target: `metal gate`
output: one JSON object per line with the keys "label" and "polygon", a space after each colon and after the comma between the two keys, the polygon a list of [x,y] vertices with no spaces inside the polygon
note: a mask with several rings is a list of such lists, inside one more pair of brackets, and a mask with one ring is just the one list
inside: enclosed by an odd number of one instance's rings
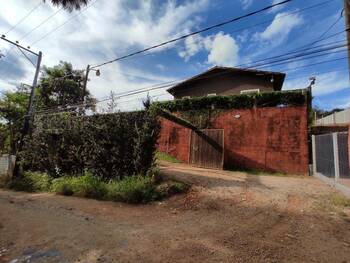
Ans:
{"label": "metal gate", "polygon": [[313,164],[313,175],[321,179],[331,185],[333,185],[340,190],[345,194],[350,196],[350,169],[349,160],[348,137],[349,136],[347,132],[337,133],[327,134],[312,136]]}
{"label": "metal gate", "polygon": [[190,149],[190,158],[189,163],[195,166],[206,168],[219,169],[223,169],[224,159],[224,129],[206,129],[201,131],[198,133],[193,131],[191,132]]}

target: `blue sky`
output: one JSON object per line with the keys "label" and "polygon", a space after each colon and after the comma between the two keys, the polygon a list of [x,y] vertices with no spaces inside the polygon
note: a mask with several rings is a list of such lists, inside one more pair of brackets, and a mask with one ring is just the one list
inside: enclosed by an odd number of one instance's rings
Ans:
{"label": "blue sky", "polygon": [[[76,12],[69,13],[47,4],[42,4],[25,20],[7,34],[8,39],[19,40],[24,45],[33,45],[31,50],[43,52],[43,65],[54,66],[61,60],[71,62],[76,69],[85,69],[87,64],[97,64],[205,27],[256,10],[279,0],[240,0],[232,1],[222,0],[212,1],[206,0],[168,1],[92,0],[89,8],[80,13]],[[296,0],[274,9],[204,33],[136,57],[101,67],[101,76],[90,75],[89,89],[96,98],[104,98],[112,91],[117,93],[130,91],[172,81],[181,80],[201,72],[215,65],[234,66],[245,64],[300,48],[318,39],[340,16],[342,8],[342,1],[309,0],[311,1]],[[282,65],[261,68],[265,70],[281,71],[287,73],[284,89],[304,88],[308,85],[310,76],[316,76],[316,84],[314,88],[314,105],[324,109],[350,106],[350,90],[346,59],[310,66],[323,61],[346,57],[347,52],[339,52],[315,58],[297,61]],[[33,66],[15,49],[11,49],[3,40],[0,44],[1,53],[8,55],[0,60],[0,90],[12,89],[21,82],[31,83],[34,71]],[[42,2],[38,0],[12,0],[3,5],[0,11],[0,33],[4,34],[34,7]],[[131,109],[139,107],[141,99],[145,97],[146,93],[119,99],[120,109]],[[171,99],[163,88],[149,92],[155,100]],[[345,29],[343,17],[328,33],[326,37]],[[345,32],[315,45],[345,40]],[[50,16],[47,22],[23,38],[26,34]],[[40,41],[43,36],[70,19],[71,20]],[[319,3],[325,3],[317,7],[303,10]],[[102,111],[106,104],[102,103],[99,105]]]}

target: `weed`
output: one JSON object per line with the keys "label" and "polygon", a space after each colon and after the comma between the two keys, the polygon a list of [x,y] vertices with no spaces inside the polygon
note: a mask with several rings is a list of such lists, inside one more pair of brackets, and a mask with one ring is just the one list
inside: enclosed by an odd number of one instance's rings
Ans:
{"label": "weed", "polygon": [[342,207],[350,207],[350,199],[347,198],[340,195],[332,195],[330,201],[331,199],[331,203],[335,206]]}
{"label": "weed", "polygon": [[181,163],[181,161],[172,156],[168,154],[163,152],[157,151],[156,153],[156,157],[158,160],[165,161],[173,163]]}
{"label": "weed", "polygon": [[20,177],[11,178],[13,179],[9,182],[9,188],[19,191],[36,192],[41,192],[48,191],[50,190],[51,180],[50,176],[45,173],[33,172],[26,172]]}

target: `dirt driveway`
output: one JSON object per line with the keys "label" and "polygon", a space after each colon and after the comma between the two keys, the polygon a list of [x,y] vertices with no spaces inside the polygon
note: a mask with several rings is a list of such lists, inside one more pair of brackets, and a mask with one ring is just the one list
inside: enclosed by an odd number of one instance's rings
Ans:
{"label": "dirt driveway", "polygon": [[200,262],[350,262],[350,212],[347,208],[334,206],[330,200],[342,197],[331,188],[312,178],[281,177],[248,175],[244,173],[207,170],[189,167],[179,164],[162,164],[161,170],[166,175],[193,183],[192,191],[185,195],[179,195],[163,202],[137,206],[46,194],[32,194],[0,190],[0,262]]}

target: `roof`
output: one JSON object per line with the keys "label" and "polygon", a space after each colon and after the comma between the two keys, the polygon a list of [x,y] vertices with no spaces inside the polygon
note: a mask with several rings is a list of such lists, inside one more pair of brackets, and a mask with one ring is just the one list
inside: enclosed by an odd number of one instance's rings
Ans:
{"label": "roof", "polygon": [[256,76],[260,76],[271,79],[273,77],[274,82],[273,83],[273,87],[276,92],[282,89],[283,83],[286,75],[285,73],[268,71],[264,71],[252,69],[247,69],[228,67],[224,67],[216,66],[204,72],[194,76],[184,81],[179,83],[172,87],[167,90],[169,93],[173,94],[176,90],[188,85],[196,82],[204,78],[207,79],[226,74],[235,74],[233,75],[242,74]]}

